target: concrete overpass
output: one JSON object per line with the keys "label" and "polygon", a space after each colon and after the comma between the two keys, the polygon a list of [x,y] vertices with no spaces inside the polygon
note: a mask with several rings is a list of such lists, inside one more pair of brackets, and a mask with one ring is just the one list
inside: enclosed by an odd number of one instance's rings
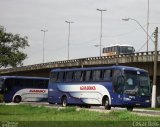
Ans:
{"label": "concrete overpass", "polygon": [[[14,68],[0,69],[0,75],[17,75],[33,76],[44,77],[48,77],[51,69],[56,68],[71,68],[80,67],[99,66],[107,66],[119,64],[120,65],[130,66],[142,68],[148,70],[151,77],[153,76],[153,70],[154,52],[139,52],[131,55],[125,55],[111,56],[93,57],[78,59],[67,60],[61,61],[51,62],[38,64],[30,65],[19,67]],[[159,78],[160,74],[160,65],[159,67],[160,59],[160,51],[158,51],[158,62],[157,75]],[[159,83],[160,85],[160,82]]]}
{"label": "concrete overpass", "polygon": [[[0,69],[0,75],[7,75],[24,76],[28,76],[45,77],[49,77],[49,76],[51,69],[56,68],[75,68],[95,66],[109,66],[119,64],[117,65],[122,65],[136,67],[148,70],[151,80],[153,79],[154,53],[155,52],[139,52],[134,54],[126,55],[111,56],[93,57],[79,59],[76,59],[60,61],[44,63],[31,65],[19,67],[14,68]],[[158,55],[157,72],[157,96],[160,96],[160,55],[160,51],[158,51]]]}

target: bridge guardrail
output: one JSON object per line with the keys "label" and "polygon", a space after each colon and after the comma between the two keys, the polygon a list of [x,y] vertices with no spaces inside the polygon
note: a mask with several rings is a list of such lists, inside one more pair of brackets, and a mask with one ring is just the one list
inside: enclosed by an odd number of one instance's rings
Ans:
{"label": "bridge guardrail", "polygon": [[[19,67],[12,68],[0,69],[0,74],[4,73],[20,71],[33,70],[42,69],[58,67],[58,64],[61,67],[70,67],[72,65],[80,66],[88,62],[92,63],[93,60],[95,65],[95,61],[97,61],[97,64],[115,64],[115,62],[121,63],[136,62],[150,62],[154,60],[154,51],[150,51],[148,52],[138,52],[131,54],[122,54],[114,56],[109,56],[93,57],[84,58],[68,60],[58,61],[53,62],[43,63],[38,64],[30,65]],[[158,59],[160,62],[160,51],[158,51],[158,55],[159,59]]]}

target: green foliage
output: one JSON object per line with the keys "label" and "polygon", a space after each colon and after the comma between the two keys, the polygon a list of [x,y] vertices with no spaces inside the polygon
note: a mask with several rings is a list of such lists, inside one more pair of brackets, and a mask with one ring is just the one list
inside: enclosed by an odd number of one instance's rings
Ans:
{"label": "green foliage", "polygon": [[148,121],[153,122],[153,123],[158,122],[159,125],[160,123],[160,116],[156,117],[148,116],[141,116],[126,110],[118,111],[114,111],[103,113],[85,110],[84,109],[78,110],[77,111],[75,107],[59,108],[61,109],[54,108],[50,108],[39,106],[41,107],[26,105],[0,105],[0,123],[2,120],[2,123],[6,121],[15,121],[15,123],[18,123],[18,127],[46,127],[74,127],[122,127],[126,127],[133,126],[133,123],[148,123]]}
{"label": "green foliage", "polygon": [[0,68],[3,67],[9,67],[7,66],[15,67],[20,65],[21,67],[22,63],[22,62],[25,58],[26,60],[27,55],[25,53],[24,54],[22,50],[25,49],[26,46],[29,46],[28,42],[28,38],[26,36],[24,37],[20,37],[20,35],[18,34],[7,33],[4,27],[2,26],[0,26]]}
{"label": "green foliage", "polygon": [[118,111],[112,111],[107,113],[103,113],[85,110],[84,109],[78,110],[77,111],[75,107],[69,107],[60,109],[54,108],[50,108],[39,106],[41,107],[26,105],[0,105],[0,120],[5,121],[3,120],[14,121],[96,121],[94,122],[99,121],[99,122],[106,121],[146,121],[150,120],[151,121],[160,121],[160,116],[156,117],[148,116],[143,116],[137,115],[134,113],[130,112],[126,110]]}

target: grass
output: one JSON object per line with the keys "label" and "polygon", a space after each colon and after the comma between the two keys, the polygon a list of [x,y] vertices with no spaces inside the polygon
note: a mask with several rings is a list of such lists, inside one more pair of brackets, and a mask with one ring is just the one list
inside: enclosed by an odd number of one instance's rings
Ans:
{"label": "grass", "polygon": [[148,110],[153,110],[160,111],[160,108],[145,108]]}
{"label": "grass", "polygon": [[151,110],[154,111],[152,110],[159,111],[160,111],[160,107],[154,108],[141,108],[139,107],[134,109],[140,109]]}
{"label": "grass", "polygon": [[[31,124],[30,126],[50,126],[54,124],[54,127],[57,126],[59,127],[62,126],[89,126],[95,127],[100,126],[102,127],[107,125],[112,126],[118,126],[125,126],[125,124],[132,124],[134,120],[135,121],[159,121],[160,123],[160,116],[158,117],[144,116],[140,116],[127,111],[128,110],[118,111],[112,111],[108,113],[92,112],[94,111],[81,110],[77,111],[75,107],[68,107],[64,109],[60,109],[60,110],[54,108],[38,107],[27,105],[0,105],[0,121],[18,121],[20,125],[27,126]],[[120,122],[121,124],[118,123]]]}

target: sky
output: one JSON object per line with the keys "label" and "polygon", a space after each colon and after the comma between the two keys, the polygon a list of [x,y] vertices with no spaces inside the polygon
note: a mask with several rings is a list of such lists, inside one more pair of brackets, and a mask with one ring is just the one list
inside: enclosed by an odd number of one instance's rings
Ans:
{"label": "sky", "polygon": [[[43,34],[42,29],[49,30],[45,33],[44,48],[44,62],[51,62],[56,61],[67,60],[68,43],[68,39],[69,25],[64,21],[73,21],[70,28],[70,59],[74,59],[99,56],[100,52],[99,47],[95,47],[94,45],[100,45],[100,12],[96,10],[97,8],[101,9],[105,9],[108,11],[103,12],[102,43],[103,46],[108,46],[116,44],[122,44],[133,45],[136,51],[146,51],[147,46],[145,45],[147,37],[146,33],[142,29],[136,22],[132,20],[126,21],[122,21],[123,18],[132,18],[138,21],[146,31],[147,25],[147,16],[148,0],[0,0],[0,25],[4,26],[7,32],[10,32],[14,34],[19,34],[23,37],[27,35],[30,47],[28,47],[22,51],[28,55],[27,59],[24,61],[24,65],[38,64],[43,62]],[[160,0],[150,0],[149,15],[149,36],[155,31],[155,28],[160,26],[160,7]],[[150,39],[149,44],[149,49],[150,51],[154,50],[154,44]]]}

